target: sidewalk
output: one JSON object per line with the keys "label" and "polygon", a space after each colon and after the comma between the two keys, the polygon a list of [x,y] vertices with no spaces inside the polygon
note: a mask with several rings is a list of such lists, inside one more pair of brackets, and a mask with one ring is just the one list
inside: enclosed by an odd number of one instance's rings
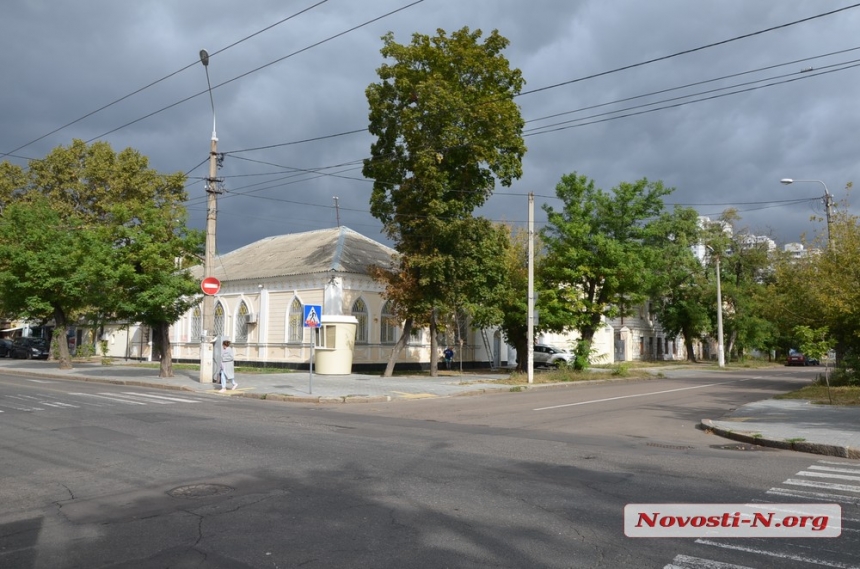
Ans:
{"label": "sidewalk", "polygon": [[[58,370],[56,362],[0,359],[0,370],[32,377],[57,378],[188,391],[226,397],[241,397],[307,403],[372,403],[403,399],[415,399],[458,396],[510,391],[511,385],[495,385],[490,381],[508,378],[508,373],[491,373],[460,375],[455,372],[440,371],[440,377],[416,376],[399,376],[384,378],[378,375],[358,374],[331,376],[314,375],[312,385],[309,372],[259,373],[237,373],[238,389],[219,394],[220,384],[199,383],[197,371],[175,370],[174,378],[158,378],[158,368],[118,364],[107,366],[96,363],[76,363],[73,370]],[[745,405],[719,419],[702,419],[701,427],[722,437],[758,445],[847,458],[860,459],[860,406],[838,406],[816,405],[800,400],[777,400],[771,399]],[[676,368],[671,375],[677,378],[682,370]],[[552,387],[552,383],[528,387]]]}
{"label": "sidewalk", "polygon": [[355,374],[331,376],[314,374],[312,380],[309,372],[259,373],[236,373],[239,389],[219,394],[220,384],[199,382],[197,370],[175,370],[173,378],[158,378],[158,368],[133,365],[89,363],[75,362],[73,370],[60,370],[55,362],[24,360],[0,359],[0,371],[13,371],[22,375],[49,378],[62,378],[127,385],[145,386],[227,396],[235,396],[312,403],[349,403],[389,401],[393,399],[410,399],[440,397],[482,393],[490,391],[509,391],[511,386],[486,384],[481,382],[508,378],[508,373],[491,373],[460,375],[454,372],[440,371],[439,377],[417,376],[397,376],[389,378],[366,374]]}
{"label": "sidewalk", "polygon": [[763,446],[855,459],[860,459],[860,406],[836,406],[813,404],[804,400],[785,400],[769,399],[745,405],[718,420],[702,419],[701,424],[705,429],[725,438]]}

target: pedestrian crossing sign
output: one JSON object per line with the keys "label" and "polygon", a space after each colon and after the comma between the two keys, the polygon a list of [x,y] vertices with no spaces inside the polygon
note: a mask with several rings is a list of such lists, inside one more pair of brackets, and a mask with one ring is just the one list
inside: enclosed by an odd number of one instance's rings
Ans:
{"label": "pedestrian crossing sign", "polygon": [[320,328],[321,305],[304,305],[304,327],[313,328]]}

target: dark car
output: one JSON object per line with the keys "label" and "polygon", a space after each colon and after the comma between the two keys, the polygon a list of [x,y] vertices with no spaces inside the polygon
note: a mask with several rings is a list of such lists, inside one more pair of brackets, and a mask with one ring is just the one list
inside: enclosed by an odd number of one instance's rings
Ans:
{"label": "dark car", "polygon": [[11,357],[11,351],[13,343],[12,340],[2,338],[0,341],[0,357]]}
{"label": "dark car", "polygon": [[46,341],[41,338],[26,337],[17,339],[12,345],[11,356],[17,359],[47,359],[49,355],[49,348]]}
{"label": "dark car", "polygon": [[819,365],[819,360],[814,358],[808,358],[803,354],[799,352],[792,352],[788,357],[786,361],[786,365],[791,366],[797,365],[798,366],[815,366]]}

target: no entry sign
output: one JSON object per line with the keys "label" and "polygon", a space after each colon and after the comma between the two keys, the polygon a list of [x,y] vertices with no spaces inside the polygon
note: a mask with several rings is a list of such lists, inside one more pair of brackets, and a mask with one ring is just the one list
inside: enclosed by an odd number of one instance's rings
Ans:
{"label": "no entry sign", "polygon": [[201,282],[201,288],[204,294],[209,295],[214,295],[218,293],[220,289],[221,284],[219,280],[215,277],[210,276],[205,278]]}

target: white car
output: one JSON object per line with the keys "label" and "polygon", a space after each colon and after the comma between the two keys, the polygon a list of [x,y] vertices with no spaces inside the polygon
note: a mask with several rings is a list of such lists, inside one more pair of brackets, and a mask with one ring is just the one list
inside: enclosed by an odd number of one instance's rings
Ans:
{"label": "white car", "polygon": [[564,365],[573,361],[574,355],[565,350],[549,345],[535,344],[533,352],[533,360],[535,365],[552,366],[556,366]]}

